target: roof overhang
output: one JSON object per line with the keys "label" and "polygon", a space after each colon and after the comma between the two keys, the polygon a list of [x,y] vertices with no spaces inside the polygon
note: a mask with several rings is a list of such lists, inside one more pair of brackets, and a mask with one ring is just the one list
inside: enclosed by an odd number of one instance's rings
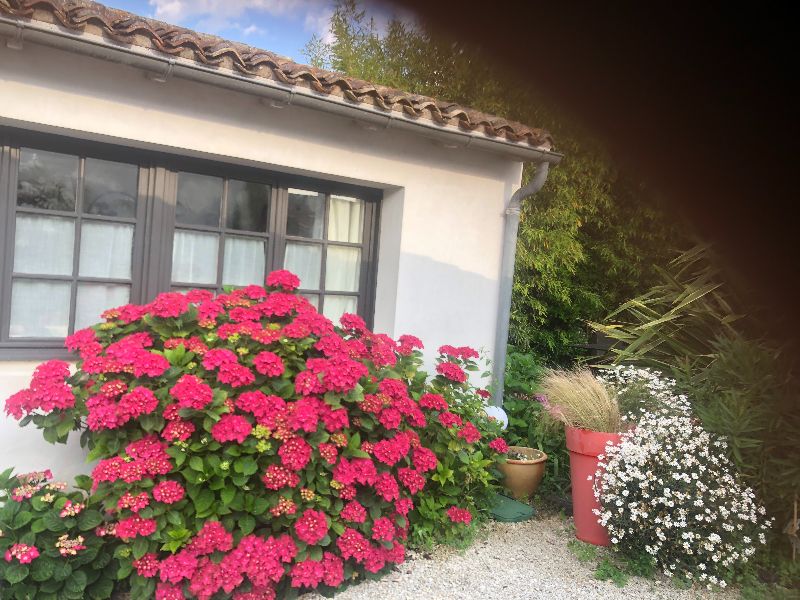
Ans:
{"label": "roof overhang", "polygon": [[116,42],[101,35],[69,30],[47,22],[0,15],[0,32],[9,48],[21,50],[24,44],[36,43],[143,69],[155,82],[166,82],[171,76],[234,90],[263,97],[267,104],[277,109],[289,106],[300,106],[331,113],[355,120],[365,128],[378,131],[391,129],[404,130],[430,139],[444,148],[470,148],[487,151],[525,162],[547,162],[556,165],[564,155],[545,147],[535,147],[526,142],[515,142],[499,136],[490,136],[478,131],[467,131],[422,117],[412,117],[402,111],[384,109],[368,103],[356,102],[335,94],[317,92],[306,86],[284,84],[278,81],[258,76],[249,76],[228,68],[210,66],[179,56],[170,56],[143,46]]}

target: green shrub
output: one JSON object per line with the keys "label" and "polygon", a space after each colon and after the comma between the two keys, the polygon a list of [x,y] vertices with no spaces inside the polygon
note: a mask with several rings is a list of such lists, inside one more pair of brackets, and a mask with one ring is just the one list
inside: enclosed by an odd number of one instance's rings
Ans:
{"label": "green shrub", "polygon": [[95,531],[103,522],[103,517],[84,491],[65,492],[66,483],[50,481],[51,475],[49,471],[12,475],[12,468],[0,473],[0,598],[11,600],[58,600],[106,599],[112,595],[117,568],[116,561],[112,559],[114,544],[97,535]]}
{"label": "green shrub", "polygon": [[563,505],[571,493],[568,450],[567,452],[564,428],[553,424],[544,412],[543,406],[536,396],[546,369],[539,358],[534,355],[515,351],[511,346],[506,369],[504,407],[509,419],[508,427],[503,436],[510,445],[526,446],[539,449],[548,455],[545,474],[539,489],[539,496],[554,504]]}
{"label": "green shrub", "polygon": [[800,445],[800,414],[795,406],[800,390],[796,369],[785,352],[765,340],[750,336],[746,329],[755,329],[757,324],[742,316],[731,291],[724,286],[710,249],[706,247],[696,247],[676,257],[661,273],[661,282],[642,295],[623,304],[601,323],[592,323],[593,327],[615,340],[608,362],[615,364],[630,363],[655,368],[675,378],[679,388],[693,401],[693,409],[708,431],[725,436],[729,442],[728,454],[747,485],[754,488],[780,528],[787,522],[795,495],[800,492],[800,463],[797,459],[797,449]]}

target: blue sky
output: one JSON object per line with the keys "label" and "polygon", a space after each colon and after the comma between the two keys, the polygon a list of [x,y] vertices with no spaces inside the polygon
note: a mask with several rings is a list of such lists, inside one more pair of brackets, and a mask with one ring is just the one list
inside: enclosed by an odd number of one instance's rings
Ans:
{"label": "blue sky", "polygon": [[[313,34],[329,39],[328,25],[334,6],[333,0],[99,0],[110,6],[229,39],[239,41],[289,57],[298,62],[307,62],[301,51]],[[377,6],[370,1],[369,13],[374,15],[379,24],[393,11],[389,8]]]}

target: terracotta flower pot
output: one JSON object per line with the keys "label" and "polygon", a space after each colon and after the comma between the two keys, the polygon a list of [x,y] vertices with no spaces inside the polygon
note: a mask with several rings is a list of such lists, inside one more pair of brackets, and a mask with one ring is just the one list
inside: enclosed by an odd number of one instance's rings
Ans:
{"label": "terracotta flower pot", "polygon": [[544,475],[547,455],[540,450],[527,447],[515,446],[509,446],[509,452],[516,452],[531,458],[525,459],[507,459],[505,463],[498,464],[498,468],[504,475],[503,484],[517,500],[526,500],[536,491]]}
{"label": "terracotta flower pot", "polygon": [[566,427],[566,444],[569,451],[573,506],[573,514],[577,538],[585,542],[606,547],[610,542],[606,528],[598,524],[598,517],[593,511],[600,508],[599,502],[595,499],[593,489],[594,478],[598,465],[598,456],[604,453],[607,442],[620,443],[620,433],[607,433],[575,428]]}

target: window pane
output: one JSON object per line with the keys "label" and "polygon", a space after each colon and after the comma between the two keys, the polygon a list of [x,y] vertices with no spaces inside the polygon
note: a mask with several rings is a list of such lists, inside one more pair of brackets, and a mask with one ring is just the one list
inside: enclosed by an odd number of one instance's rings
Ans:
{"label": "window pane", "polygon": [[136,212],[138,181],[138,167],[134,165],[107,161],[87,157],[85,161],[84,192],[83,207],[84,213],[131,218],[135,218]]}
{"label": "window pane", "polygon": [[91,277],[131,279],[131,268],[134,226],[132,225],[83,221],[81,228],[81,233],[79,263],[79,272],[81,276]]}
{"label": "window pane", "polygon": [[324,305],[323,314],[336,324],[343,313],[351,313],[355,314],[357,311],[357,298],[353,296],[346,296],[326,295],[324,299]]}
{"label": "window pane", "polygon": [[359,287],[360,259],[361,251],[359,248],[329,246],[327,250],[327,255],[325,285],[325,290],[346,291],[358,291]]}
{"label": "window pane", "polygon": [[361,243],[362,233],[362,221],[363,205],[362,201],[356,198],[337,196],[331,196],[330,212],[328,222],[328,239],[334,241],[357,243]]}
{"label": "window pane", "polygon": [[17,193],[17,205],[45,209],[71,211],[75,211],[78,168],[78,157],[38,150],[27,149],[23,148],[20,152],[20,160]]}
{"label": "window pane", "polygon": [[71,283],[51,281],[16,280],[12,286],[11,312],[10,319],[10,337],[15,338],[35,337],[40,338],[62,338],[68,335]]}
{"label": "window pane", "polygon": [[173,246],[172,281],[177,282],[205,284],[215,284],[217,279],[218,235],[214,234],[184,231],[176,230]]}
{"label": "window pane", "polygon": [[201,225],[219,227],[220,221],[220,210],[223,187],[223,179],[215,177],[188,173],[179,173],[176,213],[176,222],[184,224]]}
{"label": "window pane", "polygon": [[300,288],[309,289],[318,289],[320,285],[321,261],[321,246],[317,245],[287,242],[286,247],[284,263],[284,268],[296,274],[300,279]]}
{"label": "window pane", "polygon": [[36,215],[17,214],[14,250],[14,271],[18,273],[57,275],[71,275],[73,271],[73,255],[75,228],[75,220],[68,218],[45,217]]}
{"label": "window pane", "polygon": [[295,189],[289,189],[287,228],[287,235],[311,238],[321,239],[323,235],[324,203],[325,203],[324,195]]}
{"label": "window pane", "polygon": [[85,328],[101,321],[100,316],[105,310],[127,304],[130,299],[130,289],[129,285],[81,283],[78,286],[76,300],[75,331]]}
{"label": "window pane", "polygon": [[263,241],[232,237],[226,237],[225,242],[223,273],[223,285],[230,285],[243,286],[252,284],[263,285],[265,280],[265,245]]}
{"label": "window pane", "polygon": [[266,232],[267,228],[269,197],[269,186],[257,183],[229,180],[228,189],[226,227],[237,230]]}
{"label": "window pane", "polygon": [[300,294],[300,295],[308,300],[315,308],[319,309],[319,295],[317,294]]}

